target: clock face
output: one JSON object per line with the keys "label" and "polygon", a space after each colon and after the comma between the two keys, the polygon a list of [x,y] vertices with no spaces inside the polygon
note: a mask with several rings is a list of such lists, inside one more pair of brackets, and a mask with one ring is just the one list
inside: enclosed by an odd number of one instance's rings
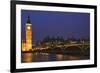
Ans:
{"label": "clock face", "polygon": [[29,26],[27,26],[27,29],[30,30],[32,28]]}

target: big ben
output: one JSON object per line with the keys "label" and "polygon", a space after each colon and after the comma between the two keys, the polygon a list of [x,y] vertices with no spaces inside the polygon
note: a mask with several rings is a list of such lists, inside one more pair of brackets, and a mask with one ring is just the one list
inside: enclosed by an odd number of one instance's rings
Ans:
{"label": "big ben", "polygon": [[32,25],[30,19],[30,17],[28,15],[26,22],[25,28],[26,34],[26,51],[28,51],[32,50]]}

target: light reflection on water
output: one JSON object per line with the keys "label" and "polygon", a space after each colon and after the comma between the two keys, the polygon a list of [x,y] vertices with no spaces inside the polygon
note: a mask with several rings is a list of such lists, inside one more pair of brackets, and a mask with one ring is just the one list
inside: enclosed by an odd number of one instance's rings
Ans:
{"label": "light reflection on water", "polygon": [[32,62],[32,53],[26,53],[22,54],[23,58],[23,62]]}
{"label": "light reflection on water", "polygon": [[60,54],[56,54],[42,53],[22,53],[22,63],[23,63],[27,62],[25,63],[32,62],[40,62],[53,61],[62,61],[75,60],[88,59],[87,56],[83,56],[73,55],[68,55]]}

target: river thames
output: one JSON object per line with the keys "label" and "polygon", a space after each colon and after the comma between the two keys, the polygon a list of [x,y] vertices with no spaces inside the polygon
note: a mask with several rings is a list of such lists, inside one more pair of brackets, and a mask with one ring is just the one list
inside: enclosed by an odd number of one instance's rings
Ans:
{"label": "river thames", "polygon": [[38,53],[22,53],[22,57],[21,60],[22,58],[22,63],[26,63],[35,62],[42,62],[55,61],[66,61],[79,60],[84,60],[89,59],[89,56],[87,55],[74,55],[60,54],[56,54],[46,53],[42,53],[36,52]]}

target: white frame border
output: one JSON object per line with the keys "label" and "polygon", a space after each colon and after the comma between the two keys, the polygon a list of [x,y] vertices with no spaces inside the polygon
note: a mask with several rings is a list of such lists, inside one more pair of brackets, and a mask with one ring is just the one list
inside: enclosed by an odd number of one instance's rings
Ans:
{"label": "white frame border", "polygon": [[[16,7],[16,69],[31,68],[35,68],[46,67],[65,66],[81,65],[85,65],[88,64],[86,65],[93,64],[94,64],[94,39],[93,41],[94,37],[94,9],[77,8],[69,7],[56,7],[52,6],[54,7],[50,6],[44,6],[30,5],[21,5],[17,4]],[[21,9],[30,10],[34,10],[49,11],[54,11],[69,12],[79,12],[86,13],[90,13],[90,42],[91,40],[90,45],[90,49],[91,47],[90,54],[90,60],[82,60],[76,61],[78,60],[72,61],[66,61],[52,62],[39,62],[35,63],[37,62],[33,63],[21,63],[21,37],[18,36],[21,36]]]}

